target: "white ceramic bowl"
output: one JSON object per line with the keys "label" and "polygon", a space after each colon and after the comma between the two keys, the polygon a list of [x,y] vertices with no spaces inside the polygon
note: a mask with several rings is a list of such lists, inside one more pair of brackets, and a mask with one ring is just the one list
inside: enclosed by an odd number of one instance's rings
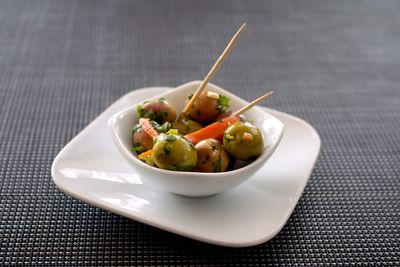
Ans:
{"label": "white ceramic bowl", "polygon": [[[114,141],[117,147],[124,157],[144,179],[150,185],[167,191],[181,195],[194,197],[207,196],[216,194],[225,191],[238,185],[249,179],[266,161],[272,154],[278,145],[283,135],[283,123],[273,116],[255,106],[243,115],[248,119],[262,131],[264,140],[264,149],[261,155],[255,160],[249,164],[241,168],[226,172],[216,173],[182,172],[165,170],[150,166],[138,159],[136,155],[131,152],[131,136],[132,128],[139,120],[136,108],[138,103],[132,103],[132,107],[124,110],[112,116],[108,121],[109,128]],[[173,105],[178,111],[182,110],[188,95],[196,90],[200,84],[200,81],[194,81],[182,85],[173,90],[167,92],[153,97],[156,99],[163,97]],[[249,103],[244,100],[213,84],[208,84],[206,90],[210,90],[229,97],[230,99],[230,106],[229,110],[235,111]]]}

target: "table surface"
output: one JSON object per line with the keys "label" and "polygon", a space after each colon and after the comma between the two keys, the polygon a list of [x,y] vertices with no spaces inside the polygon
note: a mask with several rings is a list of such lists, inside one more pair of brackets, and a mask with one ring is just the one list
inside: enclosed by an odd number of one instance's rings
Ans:
{"label": "table surface", "polygon": [[[162,1],[6,1],[0,3],[0,266],[14,263],[60,265],[213,266],[261,266],[272,264],[284,266],[361,265],[400,266],[400,208],[400,3],[396,1]],[[245,20],[249,25],[213,82],[246,99],[253,99],[267,88],[273,88],[276,93],[265,105],[303,118],[312,124],[320,134],[322,141],[320,157],[297,207],[283,230],[271,241],[254,247],[237,249],[217,247],[188,239],[136,222],[86,204],[60,192],[51,181],[50,166],[59,150],[110,104],[124,94],[136,88],[160,85],[174,86],[203,77],[235,31]]]}

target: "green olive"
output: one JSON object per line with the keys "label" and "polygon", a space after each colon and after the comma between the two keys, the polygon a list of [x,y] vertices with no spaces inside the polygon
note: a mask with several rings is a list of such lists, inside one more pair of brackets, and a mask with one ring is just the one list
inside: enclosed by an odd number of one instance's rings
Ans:
{"label": "green olive", "polygon": [[238,159],[244,160],[248,160],[252,157],[258,156],[262,153],[263,149],[263,137],[261,131],[255,126],[248,122],[237,122],[227,128],[224,134],[223,143],[225,150],[230,154]]}
{"label": "green olive", "polygon": [[172,128],[177,129],[180,134],[188,134],[196,131],[202,128],[202,125],[192,120],[188,119],[186,119],[182,120],[176,121],[172,123]]}
{"label": "green olive", "polygon": [[196,165],[197,161],[197,154],[195,149],[191,143],[190,143],[182,137],[178,135],[168,133],[166,134],[160,134],[157,139],[153,147],[152,158],[153,161],[159,168],[164,169],[178,171],[190,171]]}

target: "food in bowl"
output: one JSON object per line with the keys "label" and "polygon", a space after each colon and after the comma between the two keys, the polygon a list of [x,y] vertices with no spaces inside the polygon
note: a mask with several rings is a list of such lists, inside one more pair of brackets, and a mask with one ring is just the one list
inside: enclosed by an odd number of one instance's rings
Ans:
{"label": "food in bowl", "polygon": [[[229,111],[229,97],[207,89],[200,94],[186,114],[177,116],[175,107],[166,98],[160,98],[143,102],[136,107],[139,120],[132,128],[132,152],[136,154],[140,160],[156,168],[174,171],[210,172],[223,172],[233,170],[237,160],[247,161],[247,165],[262,153],[264,147],[262,131],[245,118]],[[187,96],[187,102],[192,101],[193,93]]]}
{"label": "food in bowl", "polygon": [[[114,114],[108,121],[109,129],[116,147],[132,167],[134,172],[140,175],[143,182],[153,188],[157,188],[164,191],[192,197],[207,196],[223,192],[238,185],[251,178],[256,172],[260,171],[277,147],[283,135],[284,129],[283,123],[266,111],[257,107],[253,107],[241,114],[262,132],[263,142],[264,146],[261,155],[253,159],[245,161],[233,159],[230,155],[227,170],[223,171],[223,157],[221,160],[221,172],[205,172],[197,170],[198,166],[190,171],[177,171],[159,168],[149,165],[137,157],[144,152],[132,152],[133,141],[132,134],[132,127],[137,124],[141,120],[149,120],[151,119],[139,117],[136,107],[140,102]],[[182,85],[154,97],[154,101],[160,98],[165,98],[169,103],[175,107],[177,112],[184,110],[188,95],[197,90],[202,82],[198,81],[194,81]],[[204,90],[212,91],[230,98],[229,110],[236,111],[229,114],[225,114],[218,118],[219,123],[227,115],[234,118],[234,122],[238,122],[235,118],[234,114],[251,104],[231,93],[209,82]],[[170,130],[167,124],[159,124],[152,127],[161,134],[166,133]],[[218,168],[218,164],[213,166],[214,159],[203,168]],[[196,131],[189,134],[196,139],[202,134],[195,134]],[[197,149],[196,153],[199,160],[202,156]],[[206,125],[203,129],[209,129],[210,125]],[[200,141],[193,146],[201,146]],[[209,138],[219,139],[217,137],[213,136]],[[146,148],[142,151],[152,151]],[[209,158],[218,156],[213,154]],[[189,135],[187,134],[182,134],[178,131],[183,136]],[[157,130],[158,126],[162,129]],[[225,123],[229,122],[228,118]],[[177,113],[177,117],[181,117]],[[167,122],[174,125],[174,123]]]}

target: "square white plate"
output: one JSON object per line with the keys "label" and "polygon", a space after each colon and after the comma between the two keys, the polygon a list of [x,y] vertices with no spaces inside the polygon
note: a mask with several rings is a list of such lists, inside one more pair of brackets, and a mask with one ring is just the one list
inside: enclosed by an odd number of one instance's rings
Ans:
{"label": "square white plate", "polygon": [[151,98],[173,88],[163,87],[155,87],[136,90],[123,96],[102,113],[69,143],[61,151],[54,160],[52,167],[52,178],[59,189],[90,204],[121,215],[168,231],[201,241],[223,246],[242,247],[260,244],[272,238],[282,229],[296,205],[302,193],[318,157],[320,146],[320,139],[316,131],[306,122],[293,116],[269,109],[265,109],[284,123],[285,132],[280,144],[272,156],[256,174],[240,186],[215,196],[204,198],[186,198],[143,185],[140,175],[126,161],[115,146],[107,126],[107,119],[117,112],[131,106],[135,108],[133,104]]}

